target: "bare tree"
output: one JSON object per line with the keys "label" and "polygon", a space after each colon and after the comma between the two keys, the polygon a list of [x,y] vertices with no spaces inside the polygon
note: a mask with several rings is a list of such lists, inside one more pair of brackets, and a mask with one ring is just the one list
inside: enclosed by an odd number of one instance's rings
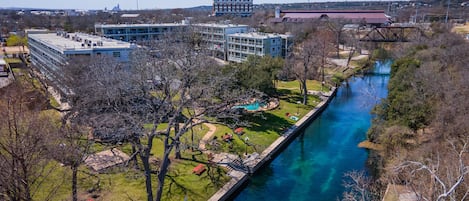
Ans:
{"label": "bare tree", "polygon": [[409,186],[413,189],[420,199],[427,200],[466,200],[469,195],[469,186],[465,178],[469,173],[468,154],[469,148],[467,139],[459,147],[455,142],[449,141],[445,144],[449,146],[449,152],[444,152],[436,151],[436,154],[430,157],[420,161],[404,161],[393,168],[394,173],[396,173],[396,180],[405,182],[404,184]]}
{"label": "bare tree", "polygon": [[[0,199],[9,200],[32,200],[34,195],[40,189],[41,185],[47,177],[55,169],[46,167],[51,160],[47,156],[49,152],[49,145],[52,140],[51,134],[57,132],[52,120],[45,115],[41,115],[36,103],[30,101],[35,99],[28,96],[21,86],[15,84],[15,86],[2,94],[2,102],[0,102],[0,142]],[[51,197],[56,188],[49,188]]]}
{"label": "bare tree", "polygon": [[54,138],[55,139],[54,143],[50,148],[52,151],[52,155],[54,159],[60,162],[65,166],[69,166],[72,171],[72,178],[71,182],[72,198],[73,201],[78,201],[78,169],[80,165],[84,163],[89,153],[92,142],[88,138],[88,134],[87,129],[83,129],[76,125],[63,124],[60,130]]}
{"label": "bare tree", "polygon": [[326,23],[327,28],[334,34],[334,41],[336,49],[336,56],[339,60],[340,58],[340,44],[343,36],[342,36],[344,32],[344,25],[348,23],[349,22],[342,18],[338,18],[340,19],[328,19],[328,21]]}
{"label": "bare tree", "polygon": [[[181,157],[180,149],[181,137],[193,127],[208,121],[236,117],[235,113],[230,109],[233,104],[246,99],[245,94],[238,90],[233,75],[225,75],[211,58],[193,44],[190,37],[186,38],[174,33],[174,38],[170,38],[137,50],[132,54],[131,61],[128,65],[117,63],[108,58],[100,58],[86,63],[71,62],[70,69],[75,69],[76,77],[69,77],[72,81],[74,94],[70,97],[72,108],[71,116],[76,122],[93,128],[93,135],[105,142],[111,143],[124,142],[130,142],[136,149],[132,157],[138,156],[142,162],[146,183],[147,200],[161,200],[163,191],[165,178],[171,163],[170,156],[174,152],[177,159]],[[164,152],[157,169],[150,164],[150,152],[153,147],[153,140],[158,137],[162,139]],[[151,174],[157,173],[158,186],[154,198]],[[169,125],[163,130],[157,130],[158,126],[163,123]],[[152,128],[148,131],[143,128],[144,124],[151,124]],[[191,36],[190,33],[183,36]]]}
{"label": "bare tree", "polygon": [[320,70],[322,71],[322,78],[324,82],[324,69],[327,57],[330,50],[330,38],[328,33],[319,31],[313,34],[310,38],[297,45],[293,53],[293,60],[289,60],[292,62],[293,69],[296,79],[298,79],[300,83],[300,90],[303,97],[302,103],[305,105],[307,104],[307,96],[308,90],[306,84],[307,80],[315,78],[321,73]]}
{"label": "bare tree", "polygon": [[343,34],[345,43],[344,44],[344,48],[346,45],[349,49],[349,53],[347,58],[347,62],[346,66],[348,67],[353,56],[357,51],[360,53],[359,40],[360,34],[360,27],[356,27],[356,28],[349,30],[343,32],[346,34]]}
{"label": "bare tree", "polygon": [[293,71],[297,80],[300,82],[300,90],[303,97],[302,103],[305,105],[307,104],[307,86],[306,84],[307,80],[317,75],[319,67],[315,65],[317,62],[316,50],[319,45],[315,40],[310,39],[303,42],[296,47],[294,54],[294,59],[290,61],[294,64],[292,64],[294,69]]}
{"label": "bare tree", "polygon": [[367,177],[363,171],[352,171],[344,174],[344,177],[346,177],[345,181],[343,185],[346,189],[347,190],[343,193],[343,197],[342,200],[345,201],[363,201],[376,200],[377,198],[375,190],[373,183],[371,179]]}

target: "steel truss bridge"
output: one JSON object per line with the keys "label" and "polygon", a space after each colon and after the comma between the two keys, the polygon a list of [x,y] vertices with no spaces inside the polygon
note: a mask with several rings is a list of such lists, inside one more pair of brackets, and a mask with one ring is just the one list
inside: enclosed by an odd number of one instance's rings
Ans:
{"label": "steel truss bridge", "polygon": [[421,29],[417,27],[409,26],[387,26],[383,27],[374,27],[364,36],[359,41],[366,42],[408,42],[413,41],[421,37],[425,37],[425,35]]}

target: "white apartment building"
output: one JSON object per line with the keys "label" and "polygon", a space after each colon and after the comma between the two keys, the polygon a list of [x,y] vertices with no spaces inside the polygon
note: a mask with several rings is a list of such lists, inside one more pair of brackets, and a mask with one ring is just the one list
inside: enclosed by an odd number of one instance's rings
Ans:
{"label": "white apartment building", "polygon": [[86,58],[99,59],[98,55],[109,55],[116,58],[119,62],[128,62],[130,53],[136,46],[136,45],[126,42],[80,33],[72,33],[59,32],[55,33],[28,33],[28,46],[30,51],[31,61],[32,65],[38,69],[44,77],[50,82],[64,95],[70,94],[72,92],[62,82],[63,75],[61,74],[60,69],[66,65],[69,58],[81,56]]}
{"label": "white apartment building", "polygon": [[226,61],[227,57],[227,52],[226,43],[228,34],[237,33],[244,33],[248,31],[249,27],[246,25],[237,25],[226,23],[195,24],[189,25],[187,22],[179,24],[175,23],[159,24],[95,24],[95,33],[103,37],[126,41],[136,42],[147,40],[157,40],[162,38],[161,36],[168,33],[179,30],[180,31],[186,29],[192,29],[200,35],[204,44],[208,49],[213,51],[213,55]]}
{"label": "white apartment building", "polygon": [[195,31],[200,34],[201,37],[208,49],[212,50],[215,56],[224,60],[228,60],[227,49],[227,42],[229,34],[240,33],[244,33],[248,32],[249,27],[246,25],[222,24],[195,24],[191,26],[193,26]]}
{"label": "white apartment building", "polygon": [[181,23],[164,23],[160,24],[95,24],[95,33],[101,36],[118,40],[129,42],[143,41],[152,40],[158,40],[162,38],[164,34],[167,34],[176,31],[182,31],[189,24]]}
{"label": "white apartment building", "polygon": [[228,35],[228,47],[227,51],[228,55],[227,61],[240,62],[246,61],[248,56],[251,55],[261,56],[281,57],[285,58],[285,56],[291,48],[292,41],[292,37],[289,35],[272,34],[256,32],[249,33],[237,33]]}
{"label": "white apartment building", "polygon": [[213,3],[213,7],[212,11],[214,16],[226,15],[247,16],[251,16],[253,12],[253,0],[214,0]]}

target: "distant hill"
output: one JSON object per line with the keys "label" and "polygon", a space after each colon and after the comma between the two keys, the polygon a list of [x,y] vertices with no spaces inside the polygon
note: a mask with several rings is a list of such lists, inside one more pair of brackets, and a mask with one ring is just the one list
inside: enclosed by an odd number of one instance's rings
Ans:
{"label": "distant hill", "polygon": [[189,8],[187,8],[187,10],[202,11],[210,11],[212,10],[212,6],[204,5],[206,6],[200,6]]}

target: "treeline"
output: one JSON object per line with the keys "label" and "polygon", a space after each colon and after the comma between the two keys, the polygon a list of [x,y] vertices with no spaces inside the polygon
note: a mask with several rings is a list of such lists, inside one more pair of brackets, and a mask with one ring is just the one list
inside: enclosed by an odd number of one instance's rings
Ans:
{"label": "treeline", "polygon": [[377,183],[381,184],[383,191],[387,184],[405,185],[412,190],[419,199],[428,200],[465,200],[469,198],[469,182],[466,178],[469,173],[469,134],[469,115],[469,74],[468,70],[469,58],[469,44],[459,35],[450,32],[446,25],[434,24],[429,37],[416,43],[403,45],[394,52],[396,59],[392,67],[391,76],[388,87],[389,91],[388,97],[373,110],[375,116],[372,127],[369,131],[368,136],[369,140],[382,145],[384,150],[379,153],[372,153],[369,161],[377,166],[378,178]]}

